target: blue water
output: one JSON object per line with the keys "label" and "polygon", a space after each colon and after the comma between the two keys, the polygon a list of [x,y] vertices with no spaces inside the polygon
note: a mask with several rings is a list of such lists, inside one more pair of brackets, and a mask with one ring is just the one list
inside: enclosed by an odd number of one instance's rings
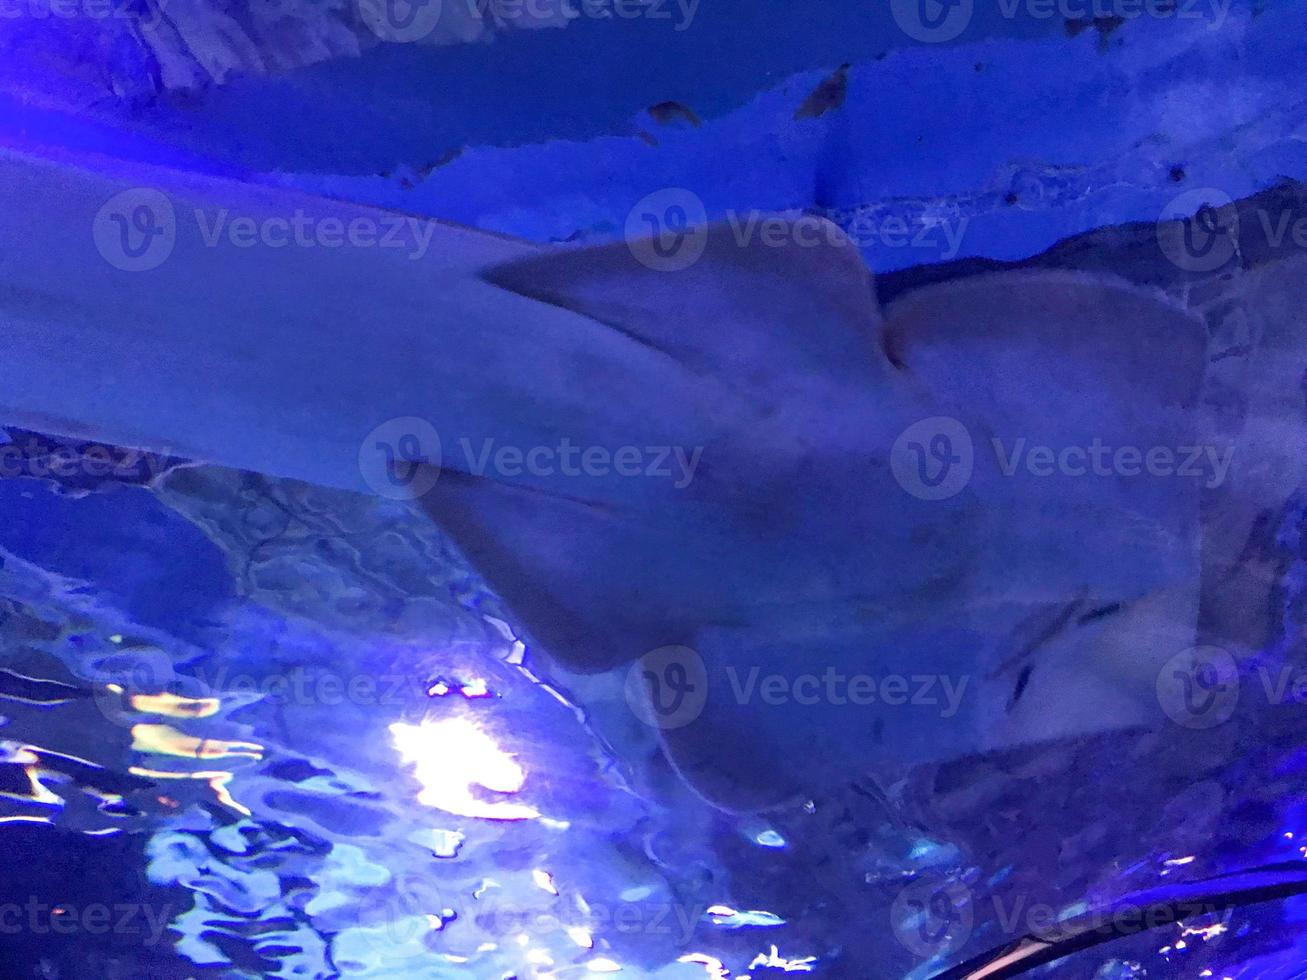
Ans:
{"label": "blue water", "polygon": [[[626,713],[620,681],[570,676],[519,639],[514,619],[429,520],[397,503],[170,460],[159,469],[89,481],[24,475],[0,480],[0,844],[0,977],[322,977],[925,977],[1015,936],[1035,905],[1056,919],[1161,883],[1307,856],[1300,703],[1246,698],[1234,723],[1180,741],[1118,736],[850,785],[767,816],[722,814],[695,796],[667,769],[651,734]],[[1138,22],[1103,43],[1051,21],[1005,20],[984,4],[967,32],[947,45],[914,45],[871,3],[714,5],[705,0],[694,29],[587,23],[436,51],[397,45],[281,75],[237,78],[200,96],[64,113],[0,91],[5,142],[64,146],[224,173],[394,207],[549,243],[615,240],[632,205],[653,188],[686,187],[715,218],[741,207],[822,213],[849,229],[865,219],[960,231],[915,247],[869,241],[862,251],[880,274],[964,258],[1024,260],[1072,234],[1154,219],[1176,192],[1208,184],[1239,198],[1307,173],[1301,4],[1235,4],[1224,27]],[[1296,898],[1137,933],[1067,959],[1042,975],[1077,978],[1307,977],[1306,900]],[[1287,581],[1286,636],[1302,635],[1302,508],[1290,508],[1278,541]],[[795,120],[796,106],[841,63],[851,63],[845,106],[814,121]],[[1302,659],[1290,641],[1246,665],[1249,690]],[[959,890],[944,934],[912,906],[942,883]],[[669,99],[693,107],[702,125],[658,125],[646,109]]]}
{"label": "blue water", "polygon": [[[168,470],[151,489],[106,483],[90,493],[27,477],[5,481],[0,594],[6,670],[67,687],[3,678],[7,774],[31,776],[33,788],[0,797],[6,889],[40,908],[64,904],[75,924],[65,936],[24,928],[11,952],[16,976],[150,976],[403,977],[619,975],[624,976],[929,976],[953,958],[1003,941],[1028,902],[1058,914],[1164,881],[1301,856],[1303,765],[1293,704],[1184,740],[1113,738],[905,777],[881,795],[857,785],[764,818],[718,814],[678,785],[650,749],[634,768],[620,765],[541,658],[518,643],[496,602],[426,521],[393,504],[210,468]],[[1132,936],[1057,966],[1058,977],[1200,976],[1289,977],[1302,954],[1294,925],[1307,907],[1298,899]],[[904,889],[940,877],[966,887],[971,920],[957,944],[923,956],[903,906]],[[122,907],[123,929],[95,934],[94,906]],[[165,692],[176,701],[127,703],[130,692]],[[591,685],[588,696],[603,715],[603,692]]]}

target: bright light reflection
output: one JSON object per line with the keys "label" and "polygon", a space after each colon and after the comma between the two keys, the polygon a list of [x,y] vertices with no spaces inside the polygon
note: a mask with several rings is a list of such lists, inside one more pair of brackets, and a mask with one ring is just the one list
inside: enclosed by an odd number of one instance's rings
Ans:
{"label": "bright light reflection", "polygon": [[708,976],[712,980],[728,980],[729,972],[721,960],[703,953],[696,952],[681,956],[676,962],[703,965]]}
{"label": "bright light reflection", "polygon": [[812,972],[814,964],[817,960],[816,956],[788,958],[781,955],[776,945],[771,945],[769,953],[764,954],[760,953],[749,965],[750,970],[760,967],[779,969],[786,973],[795,972]]}
{"label": "bright light reflection", "polygon": [[541,869],[534,869],[532,873],[533,880],[536,886],[552,895],[558,896],[559,892],[553,882],[552,876],[548,872]]}
{"label": "bright light reflection", "polygon": [[404,761],[414,767],[416,777],[423,787],[418,796],[418,802],[459,816],[500,820],[534,819],[541,814],[526,804],[482,801],[473,790],[474,785],[497,793],[513,794],[520,790],[525,780],[525,773],[512,756],[501,749],[489,735],[464,717],[425,721],[420,724],[395,723],[389,727],[394,744]]}

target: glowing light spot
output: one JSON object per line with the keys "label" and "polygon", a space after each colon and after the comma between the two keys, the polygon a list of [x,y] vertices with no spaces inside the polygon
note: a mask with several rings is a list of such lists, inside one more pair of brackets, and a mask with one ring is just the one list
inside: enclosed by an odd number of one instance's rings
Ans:
{"label": "glowing light spot", "polygon": [[721,960],[706,954],[696,952],[681,956],[677,962],[704,966],[707,976],[712,980],[729,980],[729,972]]}
{"label": "glowing light spot", "polygon": [[24,772],[29,782],[30,794],[25,797],[18,797],[14,794],[2,793],[1,795],[27,799],[33,802],[49,805],[62,806],[64,801],[41,782],[41,771],[33,767],[24,767]]}
{"label": "glowing light spot", "polygon": [[189,698],[169,693],[131,695],[129,702],[132,708],[139,712],[178,718],[205,718],[216,714],[220,708],[220,701],[215,698]]}
{"label": "glowing light spot", "polygon": [[478,679],[463,685],[459,692],[467,699],[477,699],[491,696],[491,693],[485,681]]}
{"label": "glowing light spot", "polygon": [[567,934],[572,941],[578,946],[585,949],[592,949],[594,944],[593,938],[589,931],[583,927],[576,926],[567,928]]}
{"label": "glowing light spot", "polygon": [[186,735],[167,725],[159,724],[136,724],[131,730],[133,738],[132,748],[136,751],[187,758],[209,760],[235,757],[262,758],[263,747],[255,743],[214,739],[202,739]]}
{"label": "glowing light spot", "polygon": [[1195,860],[1195,856],[1191,855],[1179,858],[1168,859],[1163,862],[1166,867],[1178,867],[1187,865],[1191,863]]}
{"label": "glowing light spot", "polygon": [[1221,935],[1228,931],[1228,926],[1222,923],[1216,923],[1211,925],[1203,927],[1185,927],[1182,934],[1186,936],[1197,936],[1201,938],[1206,942]]}
{"label": "glowing light spot", "polygon": [[783,848],[787,846],[787,843],[783,836],[774,830],[770,829],[761,832],[755,838],[756,843],[762,846],[770,848]]}
{"label": "glowing light spot", "polygon": [[416,777],[423,787],[418,796],[418,802],[459,816],[511,821],[537,818],[540,812],[525,804],[482,801],[472,788],[478,786],[496,793],[513,794],[522,789],[526,774],[512,756],[501,749],[491,737],[466,718],[450,718],[418,724],[396,723],[389,726],[393,742],[404,761],[414,767]]}
{"label": "glowing light spot", "polygon": [[785,920],[771,912],[760,910],[738,911],[723,905],[715,905],[708,908],[705,912],[712,924],[730,929],[737,929],[749,927],[773,927],[785,924]]}
{"label": "glowing light spot", "polygon": [[590,961],[586,964],[587,970],[593,973],[612,973],[621,972],[622,966],[609,958],[601,957]]}
{"label": "glowing light spot", "polygon": [[764,954],[760,953],[749,965],[748,969],[754,969],[758,967],[765,967],[782,970],[784,972],[812,972],[812,965],[818,960],[815,956],[795,958],[787,958],[781,955],[777,946],[772,944],[769,953]]}
{"label": "glowing light spot", "polygon": [[227,789],[227,785],[233,777],[233,773],[227,771],[175,772],[147,769],[142,767],[132,766],[128,768],[131,774],[149,778],[168,779],[193,779],[206,780],[219,802],[246,816],[251,816],[251,810],[236,802]]}
{"label": "glowing light spot", "polygon": [[540,869],[534,869],[532,873],[533,880],[536,886],[552,895],[558,896],[559,892],[553,882],[552,877],[548,872]]}

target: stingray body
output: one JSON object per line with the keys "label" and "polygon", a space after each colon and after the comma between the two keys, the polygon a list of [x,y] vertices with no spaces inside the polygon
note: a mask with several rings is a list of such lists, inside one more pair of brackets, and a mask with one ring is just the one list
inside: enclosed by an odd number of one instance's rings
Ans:
{"label": "stingray body", "polygon": [[[575,671],[628,671],[652,702],[664,684],[690,677],[697,707],[660,733],[671,762],[708,799],[731,810],[765,807],[857,770],[938,761],[1037,741],[1164,721],[1155,690],[1160,666],[1194,642],[1204,614],[1220,628],[1269,597],[1272,584],[1243,558],[1252,528],[1298,481],[1297,455],[1277,448],[1302,397],[1290,367],[1301,354],[1293,274],[1266,285],[1276,302],[1251,309],[1258,336],[1248,374],[1275,370],[1234,418],[1210,410],[1208,328],[1169,297],[1110,277],[1060,272],[999,273],[917,290],[881,311],[870,271],[834,225],[784,221],[779,235],[744,241],[734,225],[692,229],[703,254],[675,272],[641,259],[645,244],[559,250],[285,191],[105,161],[0,154],[0,423],[163,452],[364,493],[377,490],[359,465],[372,434],[396,418],[420,418],[440,434],[440,456],[423,455],[420,503],[504,598],[536,644]],[[252,245],[213,229],[238,218],[257,229],[303,214],[320,226],[400,228],[414,248]],[[1208,448],[1229,467],[1219,480],[1084,469],[1091,447]],[[143,199],[167,211],[167,260],[136,272],[104,235],[129,234]],[[556,462],[563,444],[633,465],[523,466],[537,449]],[[1030,446],[1052,451],[1057,472],[1029,462]],[[667,676],[667,647],[694,653]]]}

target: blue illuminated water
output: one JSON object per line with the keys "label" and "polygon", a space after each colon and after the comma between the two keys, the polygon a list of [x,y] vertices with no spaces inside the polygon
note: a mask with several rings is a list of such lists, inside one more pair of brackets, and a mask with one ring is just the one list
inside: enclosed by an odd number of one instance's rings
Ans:
{"label": "blue illuminated water", "polygon": [[[173,460],[138,461],[100,480],[27,475],[0,481],[0,976],[28,978],[339,977],[929,977],[948,964],[1013,938],[1036,904],[1054,916],[1096,908],[1138,889],[1307,855],[1307,770],[1300,701],[1245,697],[1234,722],[1181,740],[1125,734],[952,766],[877,775],[766,816],[714,811],[681,783],[625,703],[620,679],[570,676],[520,641],[513,618],[428,519],[405,505]],[[653,33],[583,34],[594,55],[542,80],[540,66],[576,57],[576,38],[548,32],[433,60],[412,49],[387,48],[283,77],[239,78],[200,101],[60,115],[0,92],[6,142],[66,146],[227,173],[426,214],[549,243],[616,239],[630,206],[652,187],[691,187],[715,218],[736,207],[818,211],[848,228],[861,218],[969,224],[959,249],[867,246],[886,298],[911,286],[917,267],[960,258],[1025,259],[1078,232],[1153,219],[1182,180],[1246,196],[1307,172],[1300,5],[1237,5],[1228,34],[1182,35],[1145,22],[1112,57],[1055,29],[982,28],[957,47],[914,48],[884,34],[865,10],[829,9],[821,30],[781,18],[771,4],[745,14],[706,4],[691,54]],[[1307,976],[1307,900],[1296,898],[1137,934],[1068,959],[1044,975],[1092,979]],[[1245,690],[1299,669],[1304,618],[1302,506],[1279,515],[1286,641],[1246,665]],[[924,950],[906,896],[932,880],[960,884],[968,917],[953,943]],[[852,61],[847,111],[800,127],[793,108],[836,64]],[[643,109],[668,98],[695,106],[703,125],[653,128]],[[442,92],[443,111],[396,91]],[[1075,106],[1074,127],[1048,106]]]}

